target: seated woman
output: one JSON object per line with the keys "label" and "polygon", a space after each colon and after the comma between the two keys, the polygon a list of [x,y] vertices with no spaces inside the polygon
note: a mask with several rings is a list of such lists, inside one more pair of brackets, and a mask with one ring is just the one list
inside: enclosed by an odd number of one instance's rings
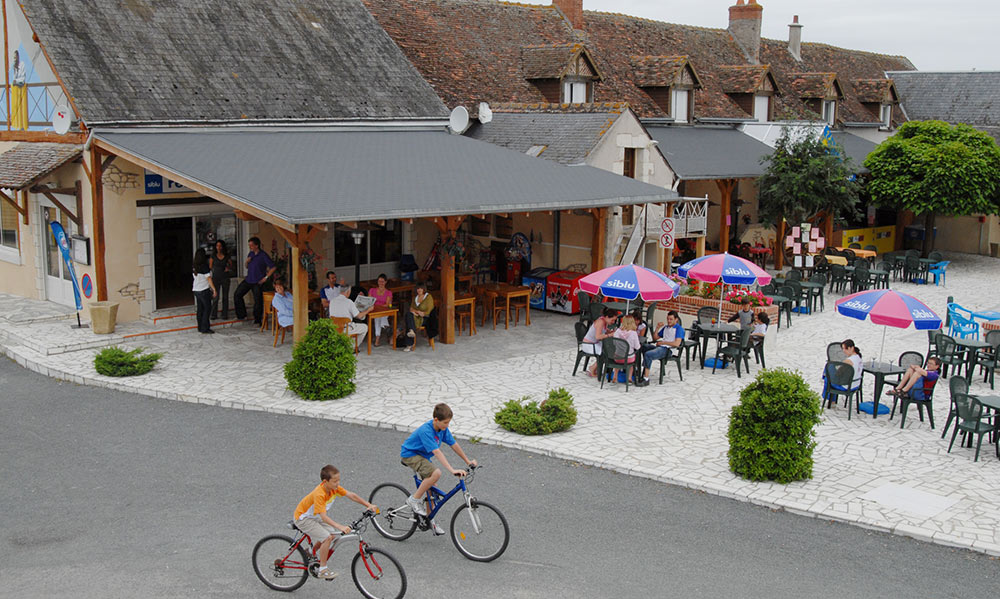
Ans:
{"label": "seated woman", "polygon": [[[627,341],[633,353],[629,357],[627,361],[628,365],[626,376],[627,380],[631,380],[633,368],[633,364],[636,356],[635,352],[638,351],[641,345],[637,331],[636,320],[632,315],[627,315],[622,318],[620,327],[613,333],[613,336]],[[612,382],[616,382],[619,374],[622,369],[616,369]]]}
{"label": "seated woman", "polygon": [[750,336],[751,340],[754,344],[763,343],[769,323],[769,317],[763,312],[759,312],[756,316],[752,332]]}
{"label": "seated woman", "polygon": [[274,280],[274,288],[275,294],[272,300],[272,306],[276,310],[278,325],[282,327],[292,328],[294,321],[294,306],[292,293],[287,291],[284,280],[279,277]]}
{"label": "seated woman", "polygon": [[[369,291],[369,296],[375,299],[375,309],[384,309],[392,305],[393,292],[386,288],[387,280],[386,274],[379,274],[377,278],[377,287],[372,287]],[[374,318],[374,330],[370,332],[374,340],[374,345],[379,347],[382,334],[384,329],[389,326],[389,318],[385,316]]]}
{"label": "seated woman", "polygon": [[403,351],[412,351],[414,347],[416,334],[414,329],[423,327],[425,318],[430,315],[434,308],[434,299],[427,291],[425,283],[421,282],[416,285],[415,292],[410,308],[405,315],[405,324],[406,334],[403,342],[405,347]]}
{"label": "seated woman", "polygon": [[[594,320],[587,332],[582,342],[581,351],[590,355],[597,356],[601,356],[602,346],[602,340],[612,335],[608,329],[617,317],[617,311],[610,308],[605,307],[601,316]],[[593,377],[597,377],[597,359],[594,363],[588,370],[588,376]]]}

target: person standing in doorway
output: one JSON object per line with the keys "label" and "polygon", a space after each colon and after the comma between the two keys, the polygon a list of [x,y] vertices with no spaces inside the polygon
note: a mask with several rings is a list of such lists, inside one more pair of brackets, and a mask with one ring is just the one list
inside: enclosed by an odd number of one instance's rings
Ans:
{"label": "person standing in doorway", "polygon": [[272,275],[276,271],[276,266],[268,255],[260,249],[260,238],[252,237],[248,241],[249,251],[246,261],[247,274],[245,278],[237,287],[234,294],[234,305],[237,319],[243,320],[247,318],[247,312],[245,304],[245,296],[248,292],[252,292],[254,301],[254,324],[261,325],[263,317],[263,293],[262,286]]}
{"label": "person standing in doorway", "polygon": [[217,294],[216,288],[213,282],[206,252],[203,248],[199,248],[194,255],[192,272],[193,278],[192,290],[194,294],[196,305],[196,315],[198,331],[203,334],[213,334],[210,323],[210,311],[213,299]]}
{"label": "person standing in doorway", "polygon": [[[213,282],[217,291],[212,303],[211,313],[212,319],[228,319],[230,279],[233,273],[232,260],[225,242],[221,239],[216,241],[214,251],[210,259],[210,264]],[[222,310],[221,317],[218,310],[221,298]]]}

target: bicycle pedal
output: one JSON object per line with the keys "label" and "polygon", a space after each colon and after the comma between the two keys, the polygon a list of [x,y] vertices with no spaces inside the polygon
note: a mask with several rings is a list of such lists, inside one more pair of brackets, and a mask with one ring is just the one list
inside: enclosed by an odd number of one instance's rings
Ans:
{"label": "bicycle pedal", "polygon": [[430,519],[425,516],[418,516],[417,527],[422,531],[426,531],[430,529]]}

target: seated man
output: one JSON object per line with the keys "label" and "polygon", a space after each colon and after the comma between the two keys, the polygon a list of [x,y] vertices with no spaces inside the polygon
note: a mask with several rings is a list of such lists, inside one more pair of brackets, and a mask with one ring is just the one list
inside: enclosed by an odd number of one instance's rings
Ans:
{"label": "seated man", "polygon": [[909,394],[916,400],[926,400],[929,392],[935,384],[939,376],[939,370],[941,363],[940,359],[936,357],[929,357],[926,369],[916,365],[910,365],[897,386],[889,391],[890,395],[905,396]]}
{"label": "seated man", "polygon": [[342,287],[346,286],[346,281],[342,278],[338,279],[336,275],[333,271],[326,271],[326,277],[329,284],[320,290],[320,297],[324,311],[329,312],[330,301],[341,294]]}
{"label": "seated man", "polygon": [[330,302],[329,313],[330,317],[345,318],[352,319],[347,326],[347,335],[358,335],[358,343],[364,342],[368,329],[368,325],[354,321],[354,319],[363,318],[374,308],[370,307],[364,311],[359,311],[355,303],[349,299],[349,295],[352,289],[348,286],[338,287],[340,294],[335,296]]}
{"label": "seated man", "polygon": [[654,344],[644,344],[642,348],[643,352],[643,378],[636,382],[636,386],[649,386],[649,375],[652,362],[671,356],[672,349],[680,346],[684,339],[685,332],[680,323],[679,314],[672,310],[668,312],[666,325],[659,322],[653,332]]}

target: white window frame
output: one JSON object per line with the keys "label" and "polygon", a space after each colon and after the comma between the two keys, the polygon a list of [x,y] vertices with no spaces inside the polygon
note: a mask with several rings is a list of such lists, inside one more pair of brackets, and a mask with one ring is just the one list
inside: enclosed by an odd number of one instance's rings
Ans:
{"label": "white window frame", "polygon": [[[15,239],[16,247],[7,246],[0,243],[0,260],[20,266],[22,263],[20,252],[20,242],[22,239],[22,233],[20,230],[20,223],[21,215],[15,210],[5,201],[0,201],[0,213],[7,211],[13,211],[15,219]],[[11,198],[16,199],[19,192],[6,189],[2,190]]]}
{"label": "white window frame", "polygon": [[570,104],[583,104],[589,102],[589,85],[587,81],[573,80],[566,79],[563,83],[563,103]]}
{"label": "white window frame", "polygon": [[835,125],[836,119],[836,108],[837,100],[823,100],[822,110],[823,108],[823,120],[830,125]]}
{"label": "white window frame", "polygon": [[892,104],[880,104],[880,119],[882,123],[882,128],[887,130],[891,128],[892,124]]}
{"label": "white window frame", "polygon": [[[754,118],[759,122],[768,122],[769,120],[771,96],[758,94],[754,96]],[[761,108],[763,108],[763,114],[761,114]],[[762,103],[764,107],[760,107]]]}
{"label": "white window frame", "polygon": [[676,123],[688,123],[691,121],[690,108],[690,95],[692,90],[685,88],[681,89],[671,89],[671,116]]}

